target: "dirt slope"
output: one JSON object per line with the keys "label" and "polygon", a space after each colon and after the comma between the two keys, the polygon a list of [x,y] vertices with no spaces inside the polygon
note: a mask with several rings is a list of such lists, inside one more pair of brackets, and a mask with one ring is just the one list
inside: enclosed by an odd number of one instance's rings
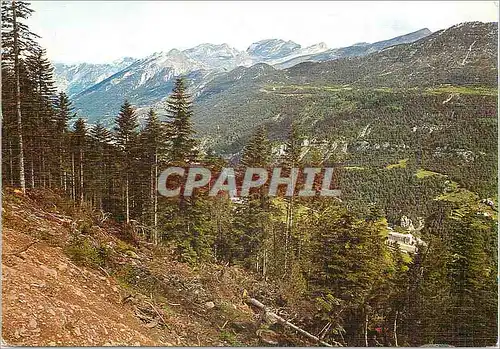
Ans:
{"label": "dirt slope", "polygon": [[[62,199],[47,192],[33,192],[25,196],[8,189],[3,191],[2,217],[3,221],[2,278],[3,303],[2,337],[6,344],[20,346],[90,346],[123,345],[178,346],[262,345],[256,333],[260,325],[260,315],[243,302],[243,293],[269,289],[238,268],[207,264],[197,270],[174,260],[172,251],[166,248],[160,249],[141,243],[133,246],[118,239],[120,227],[114,222],[92,222],[89,227],[79,230],[79,222],[88,218],[60,207]],[[75,234],[106,248],[106,264],[88,267],[69,258],[68,249]]]}
{"label": "dirt slope", "polygon": [[166,338],[162,338],[161,334],[146,329],[135,316],[133,312],[122,305],[119,287],[109,278],[75,265],[64,255],[60,247],[52,247],[43,242],[32,245],[27,251],[15,255],[11,254],[23,249],[35,240],[31,237],[12,229],[4,228],[3,233],[3,325],[3,337],[9,343],[15,345],[104,345],[109,344],[140,345],[152,345],[166,342]]}

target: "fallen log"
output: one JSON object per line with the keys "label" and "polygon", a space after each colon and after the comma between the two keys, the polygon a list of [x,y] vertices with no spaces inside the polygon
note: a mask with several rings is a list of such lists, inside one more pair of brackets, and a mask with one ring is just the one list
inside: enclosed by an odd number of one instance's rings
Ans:
{"label": "fallen log", "polygon": [[161,320],[163,325],[169,329],[170,331],[170,328],[162,315],[153,304],[146,301],[145,302],[145,303],[151,306],[153,310],[154,310]]}
{"label": "fallen log", "polygon": [[262,310],[269,316],[275,319],[280,323],[296,331],[306,337],[324,346],[329,347],[337,346],[342,347],[341,343],[335,341],[333,345],[324,341],[310,333],[300,328],[293,324],[276,314],[272,312],[263,304],[257,300],[253,298],[247,298],[247,302]]}

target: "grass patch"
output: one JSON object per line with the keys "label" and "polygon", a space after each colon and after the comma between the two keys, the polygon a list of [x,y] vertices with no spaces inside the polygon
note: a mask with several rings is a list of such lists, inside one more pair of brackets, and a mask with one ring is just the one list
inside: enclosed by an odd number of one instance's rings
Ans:
{"label": "grass patch", "polygon": [[391,104],[386,106],[386,109],[390,111],[399,112],[403,111],[403,106],[402,106],[398,104]]}
{"label": "grass patch", "polygon": [[428,88],[424,90],[427,93],[433,94],[452,93],[465,94],[474,95],[479,95],[498,96],[498,89],[491,87],[484,87],[462,86],[438,86],[440,87]]}
{"label": "grass patch", "polygon": [[282,93],[284,89],[285,91],[290,92],[299,90],[314,91],[339,92],[352,90],[352,87],[345,85],[333,85],[329,86],[311,85],[266,85],[264,88],[270,92],[277,92]]}
{"label": "grass patch", "polygon": [[162,279],[158,277],[145,267],[131,264],[126,264],[115,270],[114,275],[119,281],[121,285],[126,285],[127,288],[137,290],[144,294],[160,295],[165,293],[166,285]]}
{"label": "grass patch", "polygon": [[[407,253],[401,253],[403,261],[408,264],[412,262],[412,257]],[[406,270],[407,269],[409,268],[405,266]]]}
{"label": "grass patch", "polygon": [[240,314],[233,304],[227,301],[222,301],[218,306],[218,307],[223,314],[227,317],[234,320],[234,319],[238,318]]}
{"label": "grass patch", "polygon": [[401,168],[405,168],[407,167],[407,163],[409,159],[407,158],[400,160],[397,162],[399,163],[387,165],[385,168],[388,169]]}
{"label": "grass patch", "polygon": [[219,334],[219,339],[228,343],[232,346],[243,346],[243,344],[237,339],[235,334],[231,332],[226,330],[222,330]]}
{"label": "grass patch", "polygon": [[440,176],[444,176],[444,175],[440,173],[427,170],[423,169],[418,169],[415,175],[416,175],[416,177],[420,179],[436,175]]}
{"label": "grass patch", "polygon": [[388,87],[381,87],[377,88],[374,88],[373,91],[387,93],[393,93],[396,91],[392,88]]}
{"label": "grass patch", "polygon": [[351,171],[362,170],[366,170],[366,168],[365,167],[355,166],[344,166],[343,168],[346,170]]}

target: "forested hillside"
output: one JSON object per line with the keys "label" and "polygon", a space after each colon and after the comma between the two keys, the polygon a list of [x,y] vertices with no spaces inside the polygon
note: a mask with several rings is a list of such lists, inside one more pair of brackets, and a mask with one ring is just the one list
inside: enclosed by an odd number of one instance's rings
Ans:
{"label": "forested hillside", "polygon": [[[87,123],[84,115],[75,115],[72,102],[65,93],[55,94],[53,68],[29,27],[30,7],[26,2],[2,2],[2,189],[10,198],[3,218],[12,233],[52,241],[50,236],[42,235],[28,222],[33,216],[54,218],[36,209],[50,197],[58,205],[70,206],[62,218],[74,221],[63,252],[77,265],[106,275],[110,280],[123,282],[151,304],[145,306],[155,321],[156,344],[290,345],[321,344],[341,346],[418,346],[426,344],[447,344],[457,346],[485,346],[497,343],[497,147],[496,24],[468,23],[437,32],[414,43],[399,45],[367,56],[320,63],[306,63],[281,71],[264,64],[236,68],[207,84],[194,102],[188,93],[189,79],[177,76],[170,92],[160,83],[154,91],[168,95],[160,108],[165,120],[159,118],[158,105],[150,109],[142,127],[135,106],[120,97],[121,108],[115,113],[111,127]],[[223,265],[234,269],[233,277],[248,281],[214,300],[203,299],[206,310],[217,306],[220,315],[232,316],[221,301],[241,292],[243,299],[253,299],[272,306],[273,311],[313,336],[303,343],[303,333],[264,312],[259,321],[231,324],[197,314],[197,323],[209,327],[211,341],[171,340],[165,313],[154,306],[173,289],[163,283],[164,268],[185,268],[187,277]],[[216,174],[226,167],[234,167],[238,176],[250,167],[281,168],[288,173],[293,168],[336,166],[341,197],[269,196],[267,184],[234,201],[225,192],[211,198],[207,186],[195,190],[193,195],[168,198],[158,194],[158,173],[169,166],[210,168]],[[188,311],[198,312],[199,295],[189,287],[184,290],[192,296],[174,316],[186,316]],[[417,242],[409,252],[390,239],[396,233]],[[103,244],[112,230],[114,244],[111,252]],[[212,286],[216,275],[207,272],[205,283]],[[136,258],[139,262],[122,261],[123,254]],[[139,255],[130,247],[124,243],[144,248]],[[234,316],[253,316],[236,308]],[[9,326],[9,314],[4,311],[3,326]],[[15,214],[16,208],[25,210],[25,217]],[[280,334],[293,333],[286,343]],[[101,340],[90,343],[107,343],[104,331]],[[77,213],[94,212],[79,219]],[[306,185],[299,179],[297,190]]]}

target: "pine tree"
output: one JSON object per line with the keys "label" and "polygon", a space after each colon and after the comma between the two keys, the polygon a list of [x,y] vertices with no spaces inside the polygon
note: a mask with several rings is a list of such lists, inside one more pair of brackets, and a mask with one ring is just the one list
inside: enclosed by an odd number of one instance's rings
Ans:
{"label": "pine tree", "polygon": [[301,162],[302,144],[302,139],[301,134],[299,128],[295,122],[291,122],[289,130],[282,161],[282,164],[288,168],[291,168],[299,166]]}
{"label": "pine tree", "polygon": [[265,127],[261,126],[255,132],[249,140],[244,149],[243,154],[241,161],[241,164],[246,167],[253,167],[268,168],[271,158],[271,148],[270,144]]}
{"label": "pine tree", "polygon": [[17,138],[19,185],[24,194],[26,189],[25,174],[25,166],[23,136],[23,121],[21,105],[22,104],[21,83],[22,56],[26,55],[29,49],[37,45],[34,40],[37,36],[31,32],[23,20],[25,20],[31,15],[33,11],[26,2],[13,0],[10,2],[2,2],[2,63],[11,68],[13,72],[14,101],[15,109],[15,131]]}
{"label": "pine tree", "polygon": [[84,199],[85,190],[84,169],[84,157],[86,145],[86,139],[87,131],[86,127],[85,120],[81,118],[78,118],[74,126],[74,133],[73,131],[74,138],[75,152],[77,156],[78,170],[78,196],[80,205],[83,205]]}
{"label": "pine tree", "polygon": [[[110,153],[111,143],[113,136],[110,131],[105,128],[101,122],[97,122],[90,130],[90,136],[92,143],[89,154],[91,161],[91,168],[95,170],[89,172],[91,185],[93,189],[93,201],[95,206],[102,210],[105,208],[104,201],[110,195],[109,191],[111,186],[110,179],[110,174],[111,158]],[[108,206],[108,212],[111,207]]]}
{"label": "pine tree", "polygon": [[16,175],[15,156],[14,156],[16,140],[14,137],[15,133],[15,123],[13,119],[14,113],[13,101],[14,100],[12,84],[8,83],[12,81],[8,76],[10,72],[3,66],[2,67],[2,115],[2,175],[3,183],[13,186],[16,181],[15,177]]}
{"label": "pine tree", "polygon": [[56,125],[56,130],[58,134],[62,134],[67,131],[68,127],[68,122],[71,118],[75,117],[74,110],[72,103],[68,96],[64,92],[60,92],[55,101],[54,106],[56,110],[56,114],[54,116],[54,121]]}
{"label": "pine tree", "polygon": [[167,109],[168,117],[171,118],[171,143],[171,158],[174,163],[185,164],[194,162],[197,156],[196,143],[193,136],[195,132],[192,126],[191,119],[193,113],[190,98],[186,91],[185,80],[182,78],[177,78],[175,82],[173,90],[167,102]]}
{"label": "pine tree", "polygon": [[144,129],[141,134],[141,142],[145,155],[142,160],[147,163],[147,169],[150,175],[149,178],[149,211],[151,214],[151,224],[153,228],[153,241],[156,245],[158,242],[158,195],[157,182],[159,166],[160,162],[166,158],[166,134],[165,129],[153,109],[150,109],[148,113],[148,118]]}
{"label": "pine tree", "polygon": [[53,120],[55,131],[55,140],[57,144],[57,153],[59,154],[58,165],[58,175],[60,186],[66,192],[68,192],[68,176],[69,166],[67,158],[66,150],[68,143],[68,121],[77,115],[74,112],[72,104],[67,95],[62,91],[57,97],[54,103],[54,110]]}
{"label": "pine tree", "polygon": [[28,146],[29,172],[28,170],[31,186],[35,187],[35,181],[44,186],[52,184],[52,169],[57,166],[57,154],[50,151],[58,146],[54,139],[53,134],[55,130],[53,120],[54,110],[52,106],[56,90],[54,84],[52,65],[46,57],[45,49],[35,48],[32,54],[26,58],[27,76],[33,89],[30,94],[24,93],[25,99],[29,94],[29,105],[25,108],[29,117],[27,120],[26,142]]}
{"label": "pine tree", "polygon": [[[243,198],[243,202],[236,210],[235,228],[236,230],[235,239],[240,240],[237,245],[238,250],[234,252],[236,259],[243,261],[247,267],[252,268],[260,272],[266,277],[268,266],[269,253],[265,243],[268,237],[270,202],[267,193],[267,189],[265,185],[255,190],[251,190],[248,196]],[[266,130],[264,127],[260,127],[253,135],[245,146],[242,157],[241,163],[244,168],[269,168],[271,157],[271,149]]]}
{"label": "pine tree", "polygon": [[459,187],[451,181],[443,194],[437,197],[431,208],[432,213],[426,221],[424,231],[424,240],[429,244],[422,256],[417,255],[410,267],[411,279],[416,280],[410,283],[409,311],[407,316],[409,340],[410,345],[435,342],[461,346],[477,346],[494,345],[497,334],[495,312],[497,308],[498,286],[496,279],[497,271],[496,246],[497,233],[496,212],[489,207],[480,203],[477,195]]}
{"label": "pine tree", "polygon": [[[282,168],[283,176],[290,176],[292,169],[296,168],[300,165],[301,145],[300,133],[296,124],[292,122],[290,128],[282,160]],[[293,231],[294,223],[294,210],[295,192],[293,195],[285,199],[287,205],[286,210],[286,217],[284,253],[284,266],[283,271],[284,275],[287,275],[289,268],[290,250],[291,240],[294,235]],[[299,186],[296,186],[296,193]]]}
{"label": "pine tree", "polygon": [[122,155],[123,170],[125,175],[125,215],[126,223],[130,224],[130,180],[132,173],[132,166],[134,162],[133,156],[136,149],[137,139],[137,130],[138,124],[136,115],[131,104],[126,100],[122,106],[118,117],[116,118],[115,135],[116,142],[121,151]]}
{"label": "pine tree", "polygon": [[352,319],[341,324],[346,332],[346,339],[351,346],[368,346],[368,324],[371,314],[375,308],[379,289],[384,282],[384,273],[388,265],[386,248],[383,232],[387,230],[387,223],[383,218],[372,221],[361,221],[352,216],[348,211],[333,200],[325,200],[316,207],[316,228],[312,258],[315,267],[309,279],[325,297],[331,295],[342,303],[347,316]]}
{"label": "pine tree", "polygon": [[392,318],[392,343],[395,347],[404,342],[399,340],[399,334],[401,331],[399,330],[400,324],[406,315],[407,300],[410,295],[407,293],[410,286],[408,269],[409,271],[409,262],[405,261],[404,252],[400,249],[399,244],[394,243],[390,248],[392,266],[388,278],[388,287],[386,294],[388,299],[386,307],[389,308]]}
{"label": "pine tree", "polygon": [[482,207],[473,201],[455,204],[446,222],[446,228],[449,232],[448,245],[450,258],[447,263],[448,275],[450,282],[451,321],[453,325],[451,331],[452,337],[448,340],[455,346],[484,346],[493,344],[495,340],[495,326],[484,326],[495,322],[493,315],[497,305],[497,291],[491,282],[493,280],[492,273],[496,274],[496,257],[490,246],[494,243],[497,230],[496,221],[493,211],[486,207]]}

